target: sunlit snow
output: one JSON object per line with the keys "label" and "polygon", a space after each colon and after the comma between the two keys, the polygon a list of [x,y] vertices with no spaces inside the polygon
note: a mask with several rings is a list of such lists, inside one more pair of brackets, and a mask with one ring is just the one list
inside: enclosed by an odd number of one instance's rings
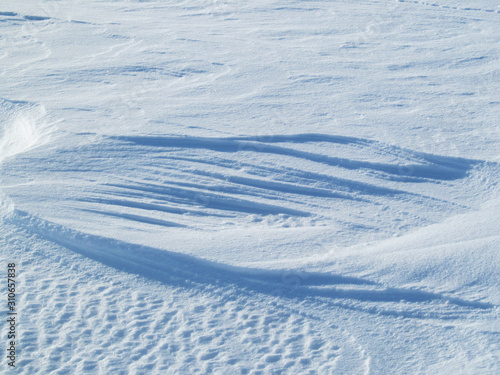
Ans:
{"label": "sunlit snow", "polygon": [[[499,374],[500,229],[500,6],[497,0],[267,1],[46,1],[3,1],[0,5],[0,238],[2,265],[17,263],[17,329],[15,369],[4,355],[0,373],[53,374]],[[2,347],[6,347],[7,288],[3,288]]]}

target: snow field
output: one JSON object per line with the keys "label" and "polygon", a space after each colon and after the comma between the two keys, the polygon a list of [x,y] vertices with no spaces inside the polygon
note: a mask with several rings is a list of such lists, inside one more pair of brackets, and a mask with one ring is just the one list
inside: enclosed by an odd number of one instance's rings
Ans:
{"label": "snow field", "polygon": [[487,0],[447,1],[263,1],[259,2],[200,1],[69,1],[5,2],[0,10],[0,234],[1,258],[19,264],[19,323],[18,368],[11,373],[38,374],[497,374],[499,355],[498,223],[499,139],[498,63],[500,46],[497,2]]}

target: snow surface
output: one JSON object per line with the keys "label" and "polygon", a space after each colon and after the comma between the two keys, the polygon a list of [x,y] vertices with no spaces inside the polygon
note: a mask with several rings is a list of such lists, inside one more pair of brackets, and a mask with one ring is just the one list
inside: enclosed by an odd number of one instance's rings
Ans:
{"label": "snow surface", "polygon": [[3,1],[0,6],[0,239],[3,263],[18,263],[19,334],[16,369],[9,370],[4,356],[1,373],[35,374],[498,374],[500,359],[500,230],[500,129],[500,7],[497,0],[375,1],[111,1]]}

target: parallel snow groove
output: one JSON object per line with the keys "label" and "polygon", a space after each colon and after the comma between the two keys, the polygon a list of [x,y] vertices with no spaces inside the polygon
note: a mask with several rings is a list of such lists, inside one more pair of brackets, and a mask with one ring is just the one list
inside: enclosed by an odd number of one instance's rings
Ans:
{"label": "parallel snow groove", "polygon": [[[6,20],[13,21],[42,21],[49,20],[52,18],[45,16],[26,15],[22,16],[18,13],[5,11],[6,12],[0,12],[0,16],[9,17],[17,17],[15,18],[10,18]],[[0,22],[4,20],[0,19]]]}
{"label": "parallel snow groove", "polygon": [[461,11],[471,11],[491,13],[500,13],[500,9],[483,8],[477,7],[461,6],[443,5],[438,3],[428,2],[416,0],[396,0],[401,3],[415,4],[432,7],[436,7],[444,9],[449,9]]}
{"label": "parallel snow groove", "polygon": [[394,189],[354,180],[337,177],[325,174],[316,173],[311,171],[305,171],[298,169],[283,167],[269,167],[225,159],[218,158],[215,160],[208,160],[169,155],[160,157],[172,160],[186,161],[193,163],[205,164],[224,167],[232,169],[243,168],[248,168],[247,173],[259,176],[268,176],[272,174],[281,181],[290,183],[294,183],[295,187],[297,183],[310,184],[314,184],[321,183],[327,185],[330,189],[341,190],[347,192],[358,192],[363,194],[376,195],[384,195],[382,196],[404,194],[413,195],[413,194],[403,190]]}
{"label": "parallel snow groove", "polygon": [[[74,160],[93,160],[87,165],[97,173],[109,176],[88,194],[73,199],[96,204],[89,208],[97,211],[126,212],[122,207],[131,208],[130,214],[186,225],[191,228],[208,227],[196,216],[214,218],[210,226],[229,225],[287,227],[321,226],[334,224],[353,232],[359,231],[360,213],[368,210],[376,212],[377,227],[386,230],[405,229],[416,223],[421,224],[432,222],[453,207],[458,208],[445,192],[455,190],[454,180],[468,175],[481,161],[422,153],[367,139],[311,133],[302,134],[258,136],[202,137],[105,136],[97,143],[78,149],[78,154],[71,150],[59,152],[58,162],[51,165],[51,170],[74,169]],[[131,166],[120,165],[123,174],[109,178],[120,161],[134,153],[136,162]],[[428,214],[416,216],[412,213],[415,206],[428,206]],[[427,194],[418,193],[415,183],[427,185]],[[349,158],[337,158],[336,155],[353,155]],[[105,156],[110,153],[116,156],[112,160]]]}
{"label": "parallel snow groove", "polygon": [[[425,164],[414,163],[408,164],[391,164],[356,160],[319,154],[311,152],[302,151],[287,147],[270,145],[271,141],[266,138],[259,138],[264,140],[255,141],[254,137],[229,137],[225,138],[207,137],[171,137],[149,136],[114,136],[112,139],[144,146],[161,147],[176,147],[198,149],[205,149],[215,151],[231,153],[247,151],[288,156],[352,170],[371,170],[398,177],[413,177],[437,180],[453,180],[465,177],[467,173],[477,162],[460,158],[440,157],[422,153],[412,153],[413,159],[422,158]],[[292,136],[291,139],[297,142],[303,137],[302,142],[308,142],[313,138],[317,143],[320,135],[305,134]],[[339,143],[336,137],[325,136],[325,141]],[[276,136],[278,140],[286,141],[286,136]],[[348,142],[341,138],[342,143]],[[267,138],[273,139],[274,135]]]}
{"label": "parallel snow groove", "polygon": [[108,216],[112,216],[116,217],[135,221],[149,224],[161,226],[166,227],[186,227],[186,225],[181,224],[169,221],[158,219],[153,218],[140,215],[135,215],[131,214],[114,212],[106,211],[91,209],[79,209],[82,211],[95,213]]}
{"label": "parallel snow groove", "polygon": [[268,204],[236,198],[220,194],[208,193],[204,191],[174,187],[166,185],[144,184],[139,185],[113,184],[108,185],[124,189],[128,189],[141,191],[149,193],[155,193],[170,198],[172,197],[177,198],[177,202],[193,205],[201,205],[205,207],[225,211],[233,211],[264,215],[285,214],[295,216],[310,216],[309,212],[293,209],[286,207]]}
{"label": "parallel snow groove", "polygon": [[[447,204],[454,204],[447,201],[399,189],[390,188],[368,183],[292,168],[280,166],[270,167],[217,158],[213,160],[208,160],[193,158],[167,155],[158,157],[170,160],[177,160],[197,164],[205,164],[232,169],[245,168],[248,174],[267,178],[272,174],[274,181],[249,178],[194,169],[190,169],[190,173],[200,176],[204,176],[230,183],[236,183],[242,185],[253,186],[267,190],[274,190],[288,193],[306,195],[318,197],[330,197],[363,202],[367,202],[366,198],[361,198],[358,194],[373,196],[390,196],[395,199],[406,197],[412,199],[422,199]],[[316,186],[321,183],[321,187],[308,187],[311,185]],[[251,194],[247,189],[244,194]],[[284,181],[285,185],[277,185]],[[217,185],[217,189],[223,188]]]}
{"label": "parallel snow groove", "polygon": [[[253,187],[265,191],[273,191],[285,193],[310,196],[315,197],[322,197],[346,199],[354,199],[354,198],[346,194],[335,192],[325,189],[272,181],[238,176],[230,176],[213,172],[206,172],[202,170],[192,170],[191,172],[199,176],[204,176],[219,180],[224,181],[227,185],[219,185],[212,187],[200,184],[186,183],[182,183],[182,186],[198,188],[212,189],[220,191],[227,189],[229,193],[242,193],[250,195],[255,194],[248,190],[235,189],[228,187],[227,183],[243,186]],[[177,183],[176,184],[181,185],[181,183]]]}
{"label": "parallel snow groove", "polygon": [[[207,228],[205,217],[214,219],[209,226],[219,229],[221,225],[289,227],[336,225],[352,233],[361,231],[360,218],[367,209],[376,213],[377,226],[381,230],[405,229],[413,225],[433,222],[434,218],[456,206],[445,193],[454,189],[454,180],[466,176],[480,161],[421,153],[367,139],[314,133],[258,136],[202,137],[105,136],[97,138],[98,142],[75,149],[60,149],[47,168],[50,172],[91,171],[94,175],[103,177],[98,185],[77,197],[69,192],[70,200],[92,204],[77,204],[77,210],[89,209],[107,223],[119,219],[166,227],[186,226],[190,228]],[[433,196],[417,193],[413,182],[436,185],[435,193],[429,190]],[[429,207],[428,214],[416,216],[412,213],[415,206]],[[124,166],[120,161],[132,159],[136,162]],[[113,175],[118,165],[122,171],[120,176]],[[337,159],[336,155],[353,155]]]}
{"label": "parallel snow groove", "polygon": [[[141,209],[147,211],[157,211],[181,215],[204,216],[229,217],[227,215],[222,215],[215,213],[210,213],[202,211],[169,206],[151,203],[140,202],[128,200],[120,199],[89,198],[80,198],[79,201],[92,203],[96,203],[114,206],[112,205]],[[138,197],[143,197],[143,194],[137,194]],[[118,192],[113,194],[118,195]]]}
{"label": "parallel snow groove", "polygon": [[[121,241],[79,232],[39,218],[20,210],[16,210],[4,219],[31,232],[80,254],[117,269],[179,287],[200,288],[237,288],[243,291],[260,293],[302,299],[316,296],[330,299],[334,305],[382,315],[394,315],[412,318],[432,317],[440,319],[449,319],[461,313],[466,313],[472,309],[484,310],[494,308],[492,304],[451,297],[436,293],[412,289],[387,287],[363,278],[324,273],[289,270],[269,270],[232,266],[160,249],[132,244]],[[410,306],[408,311],[397,311],[380,307],[380,303],[398,303],[403,300],[416,305]],[[379,303],[376,308],[370,307],[371,302]],[[348,301],[357,301],[354,306]]]}
{"label": "parallel snow groove", "polygon": [[343,136],[314,133],[304,133],[300,134],[296,134],[284,135],[280,134],[238,137],[227,137],[226,140],[245,141],[255,141],[265,143],[296,143],[319,142],[325,142],[341,144],[360,144],[367,145],[377,143],[373,141],[360,138]]}

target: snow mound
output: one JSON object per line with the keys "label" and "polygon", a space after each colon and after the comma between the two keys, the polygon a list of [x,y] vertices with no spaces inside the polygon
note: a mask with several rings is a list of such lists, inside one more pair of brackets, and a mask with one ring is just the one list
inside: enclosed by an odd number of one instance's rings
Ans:
{"label": "snow mound", "polygon": [[50,135],[53,131],[53,125],[47,122],[45,107],[26,102],[20,102],[10,101],[0,98],[0,162],[5,159],[24,152],[47,143],[50,139]]}

